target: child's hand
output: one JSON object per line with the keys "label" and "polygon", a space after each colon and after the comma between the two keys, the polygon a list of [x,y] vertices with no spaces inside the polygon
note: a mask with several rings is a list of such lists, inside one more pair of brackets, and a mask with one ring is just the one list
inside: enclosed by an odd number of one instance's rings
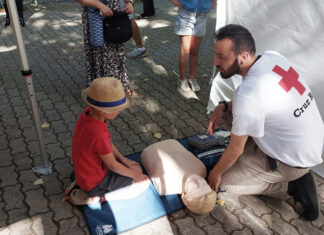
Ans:
{"label": "child's hand", "polygon": [[132,178],[135,183],[138,182],[144,181],[149,179],[147,175],[141,173],[134,170],[134,176]]}

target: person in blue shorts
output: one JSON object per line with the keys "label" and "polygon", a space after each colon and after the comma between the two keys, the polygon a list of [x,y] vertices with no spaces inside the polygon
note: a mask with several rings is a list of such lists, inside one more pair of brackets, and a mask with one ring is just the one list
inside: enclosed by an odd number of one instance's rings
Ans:
{"label": "person in blue shorts", "polygon": [[[192,90],[195,91],[199,91],[200,87],[196,79],[195,80],[197,66],[198,62],[199,50],[201,42],[206,32],[207,13],[215,6],[216,0],[170,0],[174,5],[178,7],[178,13],[176,21],[175,29],[175,33],[179,35],[180,43],[179,66],[179,76],[178,85],[181,90],[185,92]],[[189,56],[189,66],[190,68],[189,79],[186,78],[186,67]]]}

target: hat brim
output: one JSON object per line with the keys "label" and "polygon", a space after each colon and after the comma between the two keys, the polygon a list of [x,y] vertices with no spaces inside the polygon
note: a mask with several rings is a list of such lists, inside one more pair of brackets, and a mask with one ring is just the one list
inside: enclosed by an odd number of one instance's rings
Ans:
{"label": "hat brim", "polygon": [[131,96],[129,94],[125,93],[126,97],[126,101],[122,104],[114,107],[99,107],[90,103],[87,99],[88,91],[89,93],[89,88],[85,88],[87,89],[83,89],[81,93],[81,96],[84,102],[89,106],[101,111],[105,113],[113,113],[121,111],[131,106],[133,103]]}

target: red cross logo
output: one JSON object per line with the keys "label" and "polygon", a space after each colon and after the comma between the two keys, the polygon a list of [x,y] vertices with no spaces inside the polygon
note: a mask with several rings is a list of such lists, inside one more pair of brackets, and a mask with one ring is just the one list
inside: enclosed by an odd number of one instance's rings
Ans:
{"label": "red cross logo", "polygon": [[277,65],[271,70],[276,73],[282,77],[283,78],[279,81],[279,85],[287,92],[289,92],[292,87],[293,87],[302,95],[306,89],[302,84],[298,81],[299,75],[291,66],[288,71],[286,71],[282,68]]}

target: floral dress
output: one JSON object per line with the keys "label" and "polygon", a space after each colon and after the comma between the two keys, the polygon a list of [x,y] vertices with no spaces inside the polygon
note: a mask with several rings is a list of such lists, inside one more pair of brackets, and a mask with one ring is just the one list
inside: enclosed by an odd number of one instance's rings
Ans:
{"label": "floral dress", "polygon": [[[92,81],[97,78],[102,77],[114,77],[120,80],[125,90],[131,89],[129,87],[128,75],[127,77],[126,69],[125,60],[126,62],[124,43],[116,44],[108,44],[106,43],[104,47],[93,47],[90,41],[89,22],[88,17],[87,8],[83,7],[82,21],[83,25],[84,41],[84,49],[86,58],[85,62],[86,76],[86,85],[89,86]],[[108,0],[108,6],[114,11],[120,11],[120,0]]]}

